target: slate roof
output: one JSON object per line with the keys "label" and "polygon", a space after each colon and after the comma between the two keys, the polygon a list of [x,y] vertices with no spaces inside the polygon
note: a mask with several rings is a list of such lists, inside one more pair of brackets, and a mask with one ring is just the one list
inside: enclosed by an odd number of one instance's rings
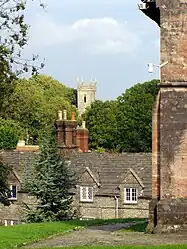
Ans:
{"label": "slate roof", "polygon": [[152,157],[151,153],[121,153],[123,154],[97,153],[92,152],[90,153],[77,153],[72,156],[71,161],[71,166],[74,170],[79,171],[83,168],[89,167],[89,168],[97,179],[101,185],[100,189],[98,193],[100,195],[113,195],[118,193],[117,187],[124,179],[126,174],[132,169],[138,176],[144,185],[145,186],[143,194],[143,197],[151,197],[152,181]]}
{"label": "slate roof", "polygon": [[[82,153],[74,152],[71,157],[71,162],[70,167],[78,174],[87,167],[90,169],[94,176],[101,185],[98,192],[98,195],[112,195],[112,196],[118,192],[117,186],[123,181],[125,176],[131,168],[135,172],[145,187],[143,193],[143,197],[151,197],[152,175],[151,157],[151,153],[124,153],[120,154],[108,153],[98,153],[94,152],[86,153]],[[30,165],[35,156],[37,156],[38,152],[30,152],[8,151],[1,151],[1,155],[4,162],[11,165],[21,179],[24,173],[29,175]]]}

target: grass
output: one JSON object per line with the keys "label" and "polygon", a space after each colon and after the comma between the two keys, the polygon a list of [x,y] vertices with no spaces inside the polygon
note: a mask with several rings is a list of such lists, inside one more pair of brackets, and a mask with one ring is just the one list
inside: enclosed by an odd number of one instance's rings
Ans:
{"label": "grass", "polygon": [[51,222],[52,223],[47,223],[29,224],[19,225],[11,227],[0,227],[0,248],[3,249],[10,249],[15,247],[24,243],[29,243],[37,241],[43,238],[46,238],[50,236],[55,234],[59,234],[70,230],[75,229],[76,226],[71,224],[66,223],[56,222],[55,223]]}
{"label": "grass", "polygon": [[111,219],[109,220],[74,220],[63,222],[40,223],[35,224],[31,224],[17,225],[9,227],[0,226],[0,249],[11,249],[24,244],[27,244],[41,240],[50,236],[59,234],[83,227],[93,225],[99,225],[116,223],[123,222],[128,222],[144,220],[146,219]]}
{"label": "grass", "polygon": [[[63,222],[40,223],[34,224],[27,224],[8,227],[0,226],[0,249],[11,249],[20,247],[25,244],[27,244],[41,240],[54,235],[62,234],[65,232],[71,231],[74,229],[78,229],[82,227],[93,225],[113,224],[115,223],[124,222],[141,221],[145,221],[145,223],[135,225],[123,231],[129,231],[133,232],[136,231],[143,232],[147,224],[146,219],[112,219],[108,220],[74,220]],[[87,246],[67,247],[58,247],[58,249],[117,249],[158,249],[187,249],[187,245],[174,245],[152,246],[110,246],[91,246],[85,245]],[[46,248],[40,248],[43,249],[55,249],[50,247]]]}

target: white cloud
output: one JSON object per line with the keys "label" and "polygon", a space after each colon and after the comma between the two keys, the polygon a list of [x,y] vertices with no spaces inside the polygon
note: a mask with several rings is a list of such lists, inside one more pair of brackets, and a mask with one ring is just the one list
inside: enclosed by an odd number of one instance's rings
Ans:
{"label": "white cloud", "polygon": [[37,16],[35,23],[31,25],[31,33],[30,46],[38,48],[43,47],[48,47],[61,46],[64,44],[72,44],[81,49],[90,53],[103,54],[108,54],[129,53],[133,52],[138,46],[140,42],[140,39],[137,33],[131,29],[128,23],[120,22],[112,18],[104,17],[106,18],[88,19],[82,19],[75,22],[71,24],[62,24],[58,23],[52,19],[42,16]]}

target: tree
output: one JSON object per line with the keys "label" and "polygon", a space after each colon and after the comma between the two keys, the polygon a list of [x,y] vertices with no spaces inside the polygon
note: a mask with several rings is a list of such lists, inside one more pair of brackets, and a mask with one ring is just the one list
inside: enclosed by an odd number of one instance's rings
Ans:
{"label": "tree", "polygon": [[151,152],[152,142],[152,107],[157,95],[158,91],[158,86],[159,80],[154,80],[146,82],[142,84],[138,84],[126,90],[117,100],[118,105],[117,110],[117,128],[118,134],[116,138],[118,142],[118,147],[119,151],[123,152]]}
{"label": "tree", "polygon": [[[39,66],[35,66],[35,62],[38,57],[37,55],[33,55],[31,59],[26,60],[21,58],[22,51],[27,44],[28,38],[28,34],[29,26],[25,23],[25,19],[24,14],[26,7],[26,1],[20,0],[5,0],[0,2],[0,115],[5,111],[3,109],[5,102],[8,103],[14,87],[14,81],[21,73],[28,72],[30,68],[33,74],[37,74],[39,69],[44,67],[44,62]],[[44,7],[44,6],[40,1],[40,6]]]}
{"label": "tree", "polygon": [[117,146],[116,136],[117,132],[116,113],[116,109],[117,105],[116,101],[102,101],[98,100],[94,102],[93,102],[90,107],[86,110],[83,116],[86,122],[87,127],[89,131],[89,147],[92,149],[98,149],[100,150],[101,148],[109,150],[114,150]]}
{"label": "tree", "polygon": [[23,131],[20,126],[19,124],[12,120],[5,120],[1,118],[0,119],[0,149],[15,149],[18,141],[21,135],[23,135]]}
{"label": "tree", "polygon": [[59,110],[67,109],[68,115],[73,111],[77,112],[76,107],[70,104],[74,101],[74,94],[72,89],[67,87],[56,80],[49,76],[43,75],[37,75],[39,76],[34,76],[29,79],[20,79],[15,82],[15,87],[8,104],[4,109],[6,111],[2,114],[5,119],[10,118],[17,121],[24,129],[28,129],[30,137],[32,137],[31,142],[37,143],[41,133],[46,126],[51,124],[56,118],[56,115]]}
{"label": "tree", "polygon": [[2,158],[0,158],[0,203],[1,203],[6,206],[9,206],[10,204],[9,198],[11,197],[10,189],[8,183],[8,176],[10,172],[10,168],[7,164],[6,166],[2,161]]}
{"label": "tree", "polygon": [[41,151],[33,166],[34,166],[33,171],[29,179],[27,179],[25,183],[25,187],[29,194],[36,197],[38,204],[35,210],[27,208],[26,218],[28,222],[54,221],[70,219],[73,214],[71,206],[73,200],[70,191],[75,187],[76,181],[74,175],[67,166],[65,160],[59,155],[57,151],[56,134],[54,130],[46,134],[41,147]]}
{"label": "tree", "polygon": [[14,84],[15,74],[11,72],[10,66],[7,60],[6,61],[6,57],[8,53],[6,49],[1,45],[0,46],[0,113],[1,117],[4,111],[4,106],[7,105],[8,105],[10,97],[12,93],[14,88]]}
{"label": "tree", "polygon": [[[28,26],[25,22],[24,13],[26,6],[26,1],[20,0],[2,0],[0,3],[0,114],[1,118],[5,112],[5,109],[8,105],[12,94],[14,89],[14,81],[21,73],[30,71],[29,70],[30,67],[33,75],[38,73],[38,69],[43,67],[45,65],[43,63],[38,67],[33,64],[37,58],[36,54],[29,60],[23,60],[21,57],[22,48],[23,49],[27,43],[28,39]],[[1,125],[0,133],[1,145],[2,148],[6,148],[13,147],[17,139],[15,131],[13,127],[8,120],[4,127]],[[6,177],[9,171],[8,166],[1,163],[0,166],[0,202],[7,204],[8,197],[7,192],[7,188]],[[12,143],[10,140],[10,136],[12,136]],[[1,124],[5,122],[1,120]],[[39,4],[43,7],[42,3]]]}
{"label": "tree", "polygon": [[[25,18],[24,14],[26,7],[27,1],[20,0],[14,1],[16,0],[5,0],[0,2],[0,26],[1,34],[0,38],[1,43],[1,47],[3,50],[1,64],[8,63],[9,69],[15,71],[15,75],[19,75],[25,72],[28,72],[28,67],[32,67],[32,74],[36,74],[38,68],[31,63],[36,60],[38,56],[34,55],[31,60],[23,60],[21,57],[21,53],[23,49],[27,44],[28,40],[28,35],[29,25],[25,23]],[[44,8],[44,4],[39,0],[39,5]],[[44,66],[42,62],[41,67]]]}

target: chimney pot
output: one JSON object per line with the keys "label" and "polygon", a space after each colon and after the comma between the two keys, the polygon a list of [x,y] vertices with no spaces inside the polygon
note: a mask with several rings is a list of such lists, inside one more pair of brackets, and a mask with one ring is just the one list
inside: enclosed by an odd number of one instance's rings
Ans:
{"label": "chimney pot", "polygon": [[62,111],[58,111],[58,120],[62,120]]}
{"label": "chimney pot", "polygon": [[71,119],[73,121],[75,121],[75,112],[72,112]]}
{"label": "chimney pot", "polygon": [[85,129],[86,127],[86,122],[84,121],[82,121],[82,128]]}
{"label": "chimney pot", "polygon": [[67,111],[65,110],[63,110],[63,119],[66,120],[67,120]]}
{"label": "chimney pot", "polygon": [[17,147],[24,147],[25,145],[25,140],[19,140],[17,144]]}

